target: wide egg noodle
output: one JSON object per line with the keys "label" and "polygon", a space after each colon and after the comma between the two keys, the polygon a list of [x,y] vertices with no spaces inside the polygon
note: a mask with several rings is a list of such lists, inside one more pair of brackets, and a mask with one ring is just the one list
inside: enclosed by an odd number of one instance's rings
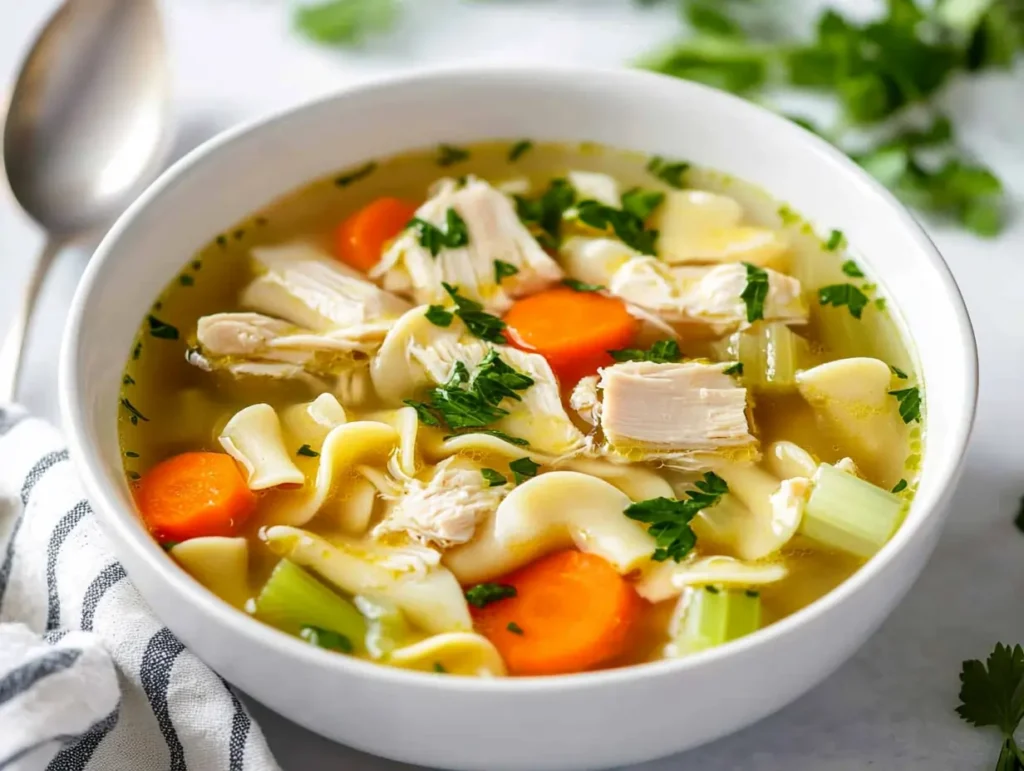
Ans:
{"label": "wide egg noodle", "polygon": [[451,675],[486,677],[498,677],[507,675],[506,667],[499,652],[488,639],[479,634],[471,632],[452,632],[432,636],[411,645],[397,649],[387,658],[386,663],[405,669],[427,672],[441,672]]}
{"label": "wide egg noodle", "polygon": [[283,485],[295,486],[304,484],[306,478],[291,459],[291,454],[285,445],[280,421],[275,410],[268,404],[256,404],[242,409],[229,420],[219,437],[219,442],[226,452],[246,469],[248,487],[253,490],[263,490]]}
{"label": "wide egg noodle", "polygon": [[249,551],[247,538],[237,537],[205,536],[186,540],[171,547],[170,553],[183,569],[201,584],[224,600],[240,609],[252,595],[248,572]]}
{"label": "wide egg noodle", "polygon": [[656,603],[678,596],[687,586],[720,585],[744,587],[773,583],[784,579],[788,574],[788,570],[782,562],[764,563],[752,563],[721,555],[698,557],[692,555],[680,563],[669,560],[658,563],[652,563],[635,585],[636,592],[649,602]]}

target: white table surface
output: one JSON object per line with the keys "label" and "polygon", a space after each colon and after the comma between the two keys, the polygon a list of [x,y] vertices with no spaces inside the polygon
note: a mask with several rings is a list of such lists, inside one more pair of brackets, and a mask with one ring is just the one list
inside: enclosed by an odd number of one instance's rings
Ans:
{"label": "white table surface", "polygon": [[[809,771],[991,769],[999,748],[996,735],[966,727],[954,714],[961,659],[986,656],[995,641],[1024,642],[1024,537],[1011,524],[1024,484],[1024,410],[1019,386],[1024,358],[1024,112],[1024,71],[954,88],[947,101],[970,146],[997,169],[1009,187],[1018,219],[999,240],[981,241],[947,228],[930,228],[965,294],[978,337],[981,361],[981,402],[964,478],[954,497],[954,512],[936,552],[917,585],[863,650],[819,687],[779,713],[738,734],[689,753],[637,767],[634,771],[702,770]],[[535,61],[607,64],[621,63],[673,31],[669,8],[641,13],[626,0],[582,0],[461,3],[451,0],[415,0],[398,33],[360,52],[334,51],[307,44],[289,30],[289,3],[270,0],[165,0],[164,6],[177,80],[180,154],[236,122],[379,73],[460,61]],[[89,250],[82,248],[64,253],[45,285],[28,352],[22,399],[31,409],[56,421],[56,358],[65,314]],[[391,771],[412,767],[373,758],[322,739],[252,703],[252,708],[285,771],[340,769]],[[13,299],[27,274],[27,262],[42,238],[3,188],[0,194],[0,330],[7,324]],[[6,0],[0,8],[0,88],[6,89],[31,38],[55,4],[54,0]]]}

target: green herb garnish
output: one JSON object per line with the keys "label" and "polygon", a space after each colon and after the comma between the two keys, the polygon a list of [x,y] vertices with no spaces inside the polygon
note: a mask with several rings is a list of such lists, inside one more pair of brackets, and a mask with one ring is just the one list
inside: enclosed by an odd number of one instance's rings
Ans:
{"label": "green herb garnish", "polygon": [[760,592],[756,590],[750,589],[746,589],[744,593],[747,597],[754,598],[760,597]]}
{"label": "green herb garnish", "polygon": [[484,311],[481,304],[458,293],[458,287],[442,283],[444,289],[455,304],[454,314],[462,320],[471,334],[487,342],[498,344],[503,344],[507,342],[503,332],[507,325],[499,318]]}
{"label": "green herb garnish", "polygon": [[908,483],[906,479],[901,478],[897,483],[891,490],[892,494],[900,493],[908,487]]}
{"label": "green herb garnish", "polygon": [[818,292],[819,304],[824,305],[830,305],[836,307],[847,306],[851,316],[857,319],[861,318],[863,310],[869,302],[869,298],[858,288],[852,284],[836,284],[820,288]]}
{"label": "green herb garnish", "polygon": [[313,458],[318,457],[320,453],[312,449],[309,444],[303,444],[297,451],[297,455],[307,457]]}
{"label": "green herb garnish", "polygon": [[122,384],[126,386],[133,385],[137,382],[129,375],[125,374],[122,379]]}
{"label": "green herb garnish", "polygon": [[500,260],[494,260],[494,267],[495,283],[500,284],[503,279],[507,277],[513,276],[519,273],[519,269],[515,266],[507,262]]}
{"label": "green herb garnish", "polygon": [[180,541],[169,540],[167,541],[160,542],[160,546],[166,551],[170,551],[172,548],[180,543]]}
{"label": "green herb garnish", "polygon": [[443,674],[447,672],[444,666],[439,662],[435,661],[433,664],[433,672]]}
{"label": "green herb garnish", "polygon": [[963,661],[960,677],[961,687],[959,693],[960,705],[955,709],[962,719],[976,727],[992,726],[998,729],[1002,736],[1001,750],[996,765],[996,771],[1017,771],[1024,766],[1024,753],[1014,740],[1014,734],[1024,716],[1024,649],[1019,645],[1012,647],[997,643],[986,663],[976,660]]}
{"label": "green herb garnish", "polygon": [[472,587],[465,592],[467,602],[477,608],[483,608],[494,602],[517,596],[517,591],[515,587],[509,584],[489,583],[481,583]]}
{"label": "green herb garnish", "polygon": [[438,148],[437,162],[439,166],[446,167],[451,166],[464,161],[470,157],[470,153],[465,149],[446,144],[441,144]]}
{"label": "green herb garnish", "polygon": [[743,262],[746,269],[746,285],[740,296],[746,306],[746,316],[748,323],[764,319],[764,307],[769,291],[769,279],[767,271],[750,263]]}
{"label": "green herb garnish", "polygon": [[135,407],[131,403],[127,398],[122,398],[121,403],[129,413],[131,425],[137,425],[140,420],[144,422],[149,422],[149,419],[146,417]]}
{"label": "green herb garnish", "polygon": [[727,367],[723,370],[723,374],[729,375],[742,376],[743,374],[744,366],[742,362],[736,362]]}
{"label": "green herb garnish", "polygon": [[526,481],[527,479],[535,477],[539,469],[539,465],[528,457],[523,457],[509,463],[509,469],[513,472],[514,480],[517,485]]}
{"label": "green herb garnish", "polygon": [[430,305],[424,315],[434,325],[440,327],[449,327],[454,317],[453,313],[447,310],[443,306],[437,305]]}
{"label": "green herb garnish", "polygon": [[559,178],[551,181],[547,189],[539,199],[527,199],[519,196],[515,197],[517,213],[521,221],[533,230],[541,244],[550,249],[556,249],[561,241],[561,226],[564,214],[576,203],[576,191],[566,179]]}
{"label": "green herb garnish", "polygon": [[168,323],[164,322],[152,315],[148,315],[147,320],[150,335],[157,338],[169,340],[177,340],[179,337],[179,332],[176,327]]}
{"label": "green herb garnish", "polygon": [[140,457],[139,453],[132,451],[126,451],[123,453],[125,457],[132,458],[138,458]]}
{"label": "green herb garnish", "polygon": [[1014,520],[1015,525],[1019,531],[1024,532],[1024,498],[1022,498],[1019,504],[1018,512]]}
{"label": "green herb garnish", "polygon": [[349,654],[354,651],[354,647],[350,639],[346,636],[337,632],[314,626],[303,626],[300,631],[300,637],[308,643],[317,647]]}
{"label": "green herb garnish", "polygon": [[828,251],[834,251],[838,249],[843,242],[844,238],[843,232],[837,229],[833,229],[825,245],[825,249]]}
{"label": "green herb garnish", "polygon": [[889,367],[893,375],[899,379],[904,380],[908,379],[907,373],[894,365],[889,364]]}
{"label": "green herb garnish", "polygon": [[501,431],[493,429],[477,428],[473,429],[464,431],[458,434],[449,435],[444,437],[445,440],[468,434],[484,434],[489,435],[516,446],[530,446],[527,440],[509,435]]}
{"label": "green herb garnish", "polygon": [[921,405],[920,392],[918,387],[911,387],[911,388],[889,391],[889,395],[896,397],[899,405],[899,412],[900,416],[906,424],[913,422],[920,422],[921,418],[921,414],[920,409]]}
{"label": "green herb garnish", "polygon": [[690,168],[690,164],[685,162],[671,162],[659,156],[654,156],[649,161],[645,169],[659,179],[673,187],[679,189],[684,187],[682,178],[686,171]]}
{"label": "green herb garnish", "polygon": [[843,273],[848,276],[855,278],[863,278],[864,274],[854,260],[846,260],[841,267]]}
{"label": "green herb garnish", "polygon": [[347,45],[357,44],[373,33],[385,31],[395,23],[399,9],[398,0],[330,0],[316,5],[299,6],[294,12],[294,21],[297,30],[313,40],[322,44]]}
{"label": "green herb garnish", "polygon": [[533,141],[523,139],[513,144],[508,153],[508,161],[512,163],[516,162],[521,156],[533,147]]}
{"label": "green herb garnish", "polygon": [[620,349],[607,351],[616,362],[635,361],[645,361],[659,363],[671,363],[680,361],[684,356],[675,340],[663,340],[653,343],[649,349]]}
{"label": "green herb garnish", "polygon": [[335,178],[334,183],[339,187],[346,187],[367,177],[375,171],[377,167],[376,161],[371,161],[352,171],[343,174]]}
{"label": "green herb garnish", "polygon": [[604,285],[586,283],[572,278],[565,278],[560,282],[564,285],[578,292],[598,292],[606,289]]}
{"label": "green herb garnish", "polygon": [[507,631],[514,634],[522,636],[524,633],[523,629],[514,621],[510,621],[506,627]]}
{"label": "green herb garnish", "polygon": [[446,214],[446,221],[444,230],[420,218],[413,218],[408,227],[418,229],[418,241],[420,245],[429,250],[431,256],[436,258],[443,248],[458,248],[469,244],[469,233],[465,222],[454,208],[448,207]]}
{"label": "green herb garnish", "polygon": [[629,211],[614,208],[593,200],[586,200],[577,203],[577,215],[579,220],[590,227],[604,231],[610,228],[623,243],[641,253],[651,255],[655,254],[655,245],[659,231],[645,228],[644,219]]}
{"label": "green herb garnish", "polygon": [[178,277],[179,284],[184,287],[190,287],[194,285],[194,279],[191,275],[183,274]]}
{"label": "green herb garnish", "polygon": [[674,560],[679,563],[696,545],[696,535],[690,527],[691,520],[703,509],[715,505],[728,490],[727,482],[713,472],[706,472],[702,480],[695,483],[696,490],[687,491],[687,500],[656,498],[632,504],[624,510],[625,515],[631,519],[649,524],[648,533],[655,538],[657,547],[652,557],[656,561]]}
{"label": "green herb garnish", "polygon": [[481,475],[486,482],[488,487],[499,487],[507,484],[507,478],[495,469],[487,468],[483,468],[481,471]]}
{"label": "green herb garnish", "polygon": [[639,188],[634,188],[622,194],[621,198],[623,210],[627,211],[642,220],[646,220],[661,204],[664,200],[665,196],[664,192],[644,190]]}
{"label": "green herb garnish", "polygon": [[125,473],[130,479],[134,481],[138,480],[142,477],[137,471],[130,470]]}

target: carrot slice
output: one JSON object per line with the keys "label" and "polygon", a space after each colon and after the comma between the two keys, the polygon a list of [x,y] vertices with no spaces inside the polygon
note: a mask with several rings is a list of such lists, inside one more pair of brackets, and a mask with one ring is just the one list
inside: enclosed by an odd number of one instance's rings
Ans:
{"label": "carrot slice", "polygon": [[368,271],[377,264],[387,243],[398,235],[412,219],[419,205],[395,197],[383,197],[372,202],[350,216],[338,228],[335,235],[336,257],[357,270]]}
{"label": "carrot slice", "polygon": [[596,667],[621,654],[629,642],[631,628],[638,614],[641,602],[634,590],[602,557],[573,550],[551,554],[522,568],[499,582],[515,586],[516,596],[472,610],[476,628],[497,647],[511,673],[519,675],[544,675],[580,672]]}
{"label": "carrot slice", "polygon": [[234,460],[226,454],[213,452],[188,452],[168,458],[150,469],[134,487],[135,500],[148,527],[157,539],[163,541],[179,541],[202,536],[233,536],[255,508],[256,498],[247,485],[246,478]]}
{"label": "carrot slice", "polygon": [[518,347],[536,352],[544,356],[564,387],[571,387],[581,378],[596,372],[598,368],[614,363],[607,351],[627,347],[638,330],[638,322],[629,314],[622,300],[592,292],[579,292],[567,287],[559,287],[534,294],[516,301],[503,318],[512,333],[509,338]]}

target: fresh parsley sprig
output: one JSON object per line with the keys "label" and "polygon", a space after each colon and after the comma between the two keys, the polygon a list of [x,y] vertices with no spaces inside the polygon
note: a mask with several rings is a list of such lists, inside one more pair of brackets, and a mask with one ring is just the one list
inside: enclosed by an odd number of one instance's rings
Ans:
{"label": "fresh parsley sprig", "polygon": [[418,242],[430,252],[431,256],[436,258],[444,248],[455,249],[469,244],[469,233],[466,223],[455,209],[450,207],[446,212],[446,220],[444,229],[420,218],[415,218],[409,223],[409,227],[418,230]]}
{"label": "fresh parsley sprig", "polygon": [[[445,283],[441,284],[455,305],[454,315],[460,318],[470,333],[484,341],[496,344],[505,344],[507,340],[503,333],[507,325],[499,318],[484,311],[483,305],[459,293],[458,287]],[[450,325],[450,319],[448,323],[437,324],[441,327]],[[438,323],[430,316],[428,311],[428,318],[434,323]],[[440,315],[435,312],[434,317],[441,319]],[[436,308],[441,306],[430,306]]]}
{"label": "fresh parsley sprig", "polygon": [[1019,644],[1013,647],[998,643],[984,664],[981,660],[963,661],[960,677],[961,686],[959,694],[960,704],[956,710],[961,719],[977,727],[996,727],[1002,735],[1001,749],[995,767],[996,771],[1018,771],[1024,767],[1024,753],[1015,741],[1014,733],[1024,717],[1024,650]]}
{"label": "fresh parsley sprig", "polygon": [[[658,230],[645,228],[644,217],[639,216],[635,211],[615,208],[594,200],[583,200],[576,205],[578,220],[595,229],[604,231],[610,229],[624,243],[642,254],[654,255]],[[645,205],[639,197],[633,197],[632,202],[633,206]]]}
{"label": "fresh parsley sprig", "polygon": [[852,316],[856,319],[860,319],[864,308],[868,305],[869,299],[867,295],[853,284],[845,283],[825,286],[818,289],[818,297],[820,305],[830,305],[834,307],[846,306]]}
{"label": "fresh parsley sprig", "polygon": [[695,483],[695,490],[687,491],[687,500],[682,500],[660,497],[632,504],[624,510],[625,515],[631,519],[648,524],[648,533],[655,539],[657,548],[651,558],[656,561],[671,559],[680,562],[695,546],[697,538],[689,524],[701,510],[715,505],[728,491],[728,484],[714,472],[706,472],[702,480]]}
{"label": "fresh parsley sprig", "polygon": [[743,263],[746,269],[746,285],[740,296],[745,304],[747,321],[751,323],[764,318],[764,308],[770,288],[768,274],[766,270],[750,263]]}
{"label": "fresh parsley sprig", "polygon": [[663,340],[653,343],[649,349],[619,349],[607,351],[616,362],[637,361],[642,361],[660,363],[671,363],[678,362],[683,358],[683,354],[675,340]]}

